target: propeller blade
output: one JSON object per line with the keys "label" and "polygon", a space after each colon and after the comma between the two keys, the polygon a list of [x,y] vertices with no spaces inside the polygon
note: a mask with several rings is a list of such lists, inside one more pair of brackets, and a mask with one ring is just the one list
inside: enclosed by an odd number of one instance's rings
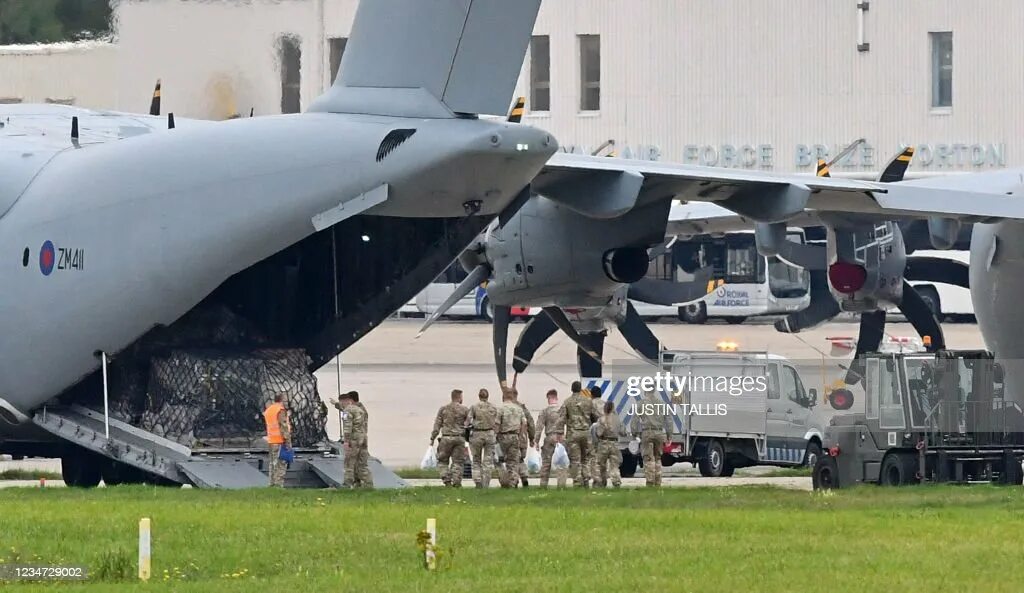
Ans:
{"label": "propeller blade", "polygon": [[672,248],[678,240],[678,236],[674,236],[668,241],[660,245],[649,250],[648,255],[649,261],[652,261],[671,251]]}
{"label": "propeller blade", "polygon": [[520,335],[514,350],[513,363],[513,369],[518,373],[523,373],[531,362],[533,357],[542,344],[559,329],[548,315],[535,315],[529,321]]}
{"label": "propeller blade", "polygon": [[490,272],[489,268],[483,265],[477,265],[469,274],[456,288],[453,292],[426,320],[416,336],[418,338],[456,303],[471,292],[488,278]]}
{"label": "propeller blade", "polygon": [[907,264],[904,274],[905,279],[911,281],[926,281],[950,284],[969,289],[969,267],[967,263],[947,259],[925,256],[914,256],[907,259]]}
{"label": "propeller blade", "polygon": [[840,313],[840,307],[833,297],[828,287],[827,272],[813,269],[810,273],[810,303],[805,309],[788,315],[775,323],[775,328],[779,331],[785,333],[795,333],[812,328],[833,318]]}
{"label": "propeller blade", "polygon": [[590,347],[577,331],[561,308],[555,306],[543,307],[543,311],[551,318],[552,322],[588,355],[600,363],[603,363],[599,353],[593,351]]}
{"label": "propeller blade", "polygon": [[159,78],[156,83],[152,97],[149,115],[153,116],[157,116],[161,115],[161,92],[162,84]]}
{"label": "propeller blade", "polygon": [[499,382],[503,388],[507,385],[507,350],[508,329],[511,317],[511,308],[508,306],[495,306],[493,318],[492,333],[494,358]]}
{"label": "propeller blade", "polygon": [[864,377],[864,366],[863,355],[868,352],[877,352],[883,339],[886,316],[884,309],[861,313],[859,334],[854,359],[848,370],[845,382],[850,385],[856,384]]}
{"label": "propeller blade", "polygon": [[660,342],[638,313],[632,303],[628,303],[625,320],[618,326],[623,337],[631,347],[647,360],[658,361],[661,348]]}
{"label": "propeller blade", "polygon": [[577,354],[578,370],[580,378],[601,378],[603,365],[600,358],[595,359],[590,354],[590,352],[596,353],[599,357],[603,355],[603,345],[608,332],[603,331],[584,334],[581,336],[583,340],[587,345],[586,350],[582,347],[577,347]]}
{"label": "propeller blade", "polygon": [[926,344],[926,351],[931,352],[945,348],[944,335],[940,323],[926,302],[908,281],[904,279],[903,286],[903,296],[899,309],[922,338],[930,337],[930,345]]}
{"label": "propeller blade", "polygon": [[677,282],[645,278],[630,284],[628,294],[629,298],[648,303],[669,306],[682,304],[694,301],[704,297],[713,289],[713,270],[709,268],[701,268],[695,272],[693,281]]}
{"label": "propeller blade", "polygon": [[505,209],[500,212],[498,218],[499,228],[503,228],[518,212],[526,203],[532,195],[532,188],[528,184]]}
{"label": "propeller blade", "polygon": [[827,247],[820,245],[803,244],[790,241],[783,241],[779,249],[778,257],[787,263],[810,270],[827,270],[828,256],[827,251]]}
{"label": "propeller blade", "polygon": [[911,164],[915,151],[914,147],[906,147],[902,152],[892,159],[883,171],[878,180],[880,182],[899,182],[903,180],[907,170]]}
{"label": "propeller blade", "polygon": [[523,96],[519,96],[516,100],[509,113],[507,120],[510,123],[521,123],[525,110],[526,98]]}

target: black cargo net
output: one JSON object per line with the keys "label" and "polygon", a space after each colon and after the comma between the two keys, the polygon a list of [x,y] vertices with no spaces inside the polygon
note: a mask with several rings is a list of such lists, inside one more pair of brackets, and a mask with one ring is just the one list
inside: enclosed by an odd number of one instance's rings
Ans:
{"label": "black cargo net", "polygon": [[191,447],[210,448],[255,447],[264,443],[265,427],[263,412],[279,392],[287,397],[293,444],[300,447],[312,446],[326,441],[325,425],[327,410],[317,392],[315,377],[308,370],[309,359],[302,350],[257,350],[243,353],[176,351],[165,358],[154,358],[151,363],[146,406],[139,423],[140,428]]}
{"label": "black cargo net", "polygon": [[326,442],[326,408],[318,394],[316,380],[310,369],[311,360],[303,349],[272,349],[244,320],[221,308],[194,311],[171,328],[156,331],[145,342],[148,352],[117,358],[111,369],[111,411],[114,416],[142,429],[192,448],[258,448],[266,446],[263,412],[278,392],[287,396],[293,446],[309,447]]}

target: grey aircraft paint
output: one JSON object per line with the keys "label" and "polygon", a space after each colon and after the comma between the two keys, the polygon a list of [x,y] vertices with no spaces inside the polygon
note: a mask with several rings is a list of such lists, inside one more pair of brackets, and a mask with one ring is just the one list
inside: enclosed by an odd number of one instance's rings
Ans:
{"label": "grey aircraft paint", "polygon": [[[127,115],[117,125],[113,116],[80,110],[58,112],[57,121],[80,115],[81,140],[72,141],[70,130],[58,136],[25,136],[15,131],[28,105],[0,112],[4,125],[0,132],[0,213],[0,408],[19,420],[99,367],[96,351],[118,353],[155,326],[172,324],[232,275],[314,234],[314,218],[327,216],[336,221],[363,212],[358,206],[339,216],[338,208],[372,191],[387,198],[365,212],[372,215],[442,218],[496,215],[531,181],[558,146],[551,136],[531,127],[457,116],[453,112],[493,107],[495,97],[475,94],[463,86],[436,95],[472,73],[481,87],[508,88],[514,85],[540,0],[506,3],[495,0],[431,3],[430,18],[436,22],[461,22],[462,26],[437,28],[390,18],[397,14],[424,12],[419,0],[374,0],[361,3],[343,68],[360,73],[377,67],[389,74],[371,98],[348,92],[343,75],[316,112],[191,125],[180,121],[174,130],[154,133],[156,118],[135,126]],[[481,53],[472,60],[458,59],[426,74],[415,63],[430,56],[442,62],[450,58],[452,46]],[[381,38],[405,40],[385,54],[377,52]],[[501,55],[492,67],[482,72],[477,61]],[[383,146],[397,129],[403,139]],[[403,118],[408,109],[428,116]]]}

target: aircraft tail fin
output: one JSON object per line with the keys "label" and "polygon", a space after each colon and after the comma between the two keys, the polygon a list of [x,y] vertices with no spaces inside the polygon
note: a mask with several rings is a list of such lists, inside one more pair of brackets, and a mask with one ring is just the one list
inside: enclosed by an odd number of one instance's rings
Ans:
{"label": "aircraft tail fin", "polygon": [[311,106],[311,111],[359,113],[416,117],[450,117],[455,113],[504,115],[515,87],[542,0],[361,0],[334,86]]}

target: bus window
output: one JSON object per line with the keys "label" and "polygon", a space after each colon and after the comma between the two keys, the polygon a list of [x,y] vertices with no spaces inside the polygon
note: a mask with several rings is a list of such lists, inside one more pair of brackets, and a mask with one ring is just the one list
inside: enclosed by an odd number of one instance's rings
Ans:
{"label": "bus window", "polygon": [[675,280],[673,259],[671,250],[657,257],[650,261],[648,271],[646,277],[651,279],[672,281]]}
{"label": "bus window", "polygon": [[725,280],[727,284],[751,284],[763,282],[764,278],[763,271],[758,264],[761,258],[757,252],[752,240],[732,243],[727,246],[727,256]]}
{"label": "bus window", "polygon": [[767,259],[769,289],[775,298],[798,298],[808,294],[810,286],[809,274],[802,268],[792,266],[774,256]]}

